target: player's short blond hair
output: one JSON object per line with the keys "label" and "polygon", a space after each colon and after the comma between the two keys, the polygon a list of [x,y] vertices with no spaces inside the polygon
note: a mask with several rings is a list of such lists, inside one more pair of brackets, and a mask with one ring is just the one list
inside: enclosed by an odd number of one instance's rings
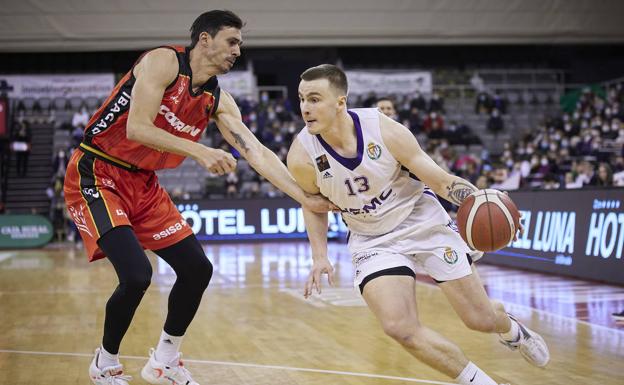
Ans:
{"label": "player's short blond hair", "polygon": [[348,84],[345,72],[337,66],[330,64],[323,64],[318,66],[312,67],[303,72],[300,77],[302,80],[309,81],[320,79],[327,79],[332,87],[338,90],[343,95],[347,95],[348,91]]}

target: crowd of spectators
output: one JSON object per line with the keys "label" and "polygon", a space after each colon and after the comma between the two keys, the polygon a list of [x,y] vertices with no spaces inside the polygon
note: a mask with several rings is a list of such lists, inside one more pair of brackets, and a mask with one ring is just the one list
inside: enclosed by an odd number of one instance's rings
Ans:
{"label": "crowd of spectators", "polygon": [[[573,111],[556,114],[523,135],[513,135],[520,140],[505,144],[501,154],[492,154],[485,148],[476,132],[462,122],[447,120],[444,96],[437,92],[427,96],[416,93],[411,97],[403,96],[382,98],[378,107],[383,108],[384,101],[393,108],[388,115],[407,126],[435,161],[445,169],[469,180],[480,188],[492,187],[505,190],[524,189],[546,189],[581,188],[587,186],[624,186],[624,111],[622,107],[624,96],[622,85],[612,87],[602,96],[588,89],[583,91]],[[271,99],[264,92],[257,101],[250,98],[237,100],[245,123],[256,136],[284,162],[291,142],[304,124],[288,98]],[[278,197],[283,195],[239,157],[239,166],[236,172],[220,177],[206,176],[201,196],[186,194],[182,187],[167,186],[174,199],[195,198],[255,198]],[[62,186],[67,161],[82,138],[84,127],[90,114],[84,107],[74,112],[70,123],[63,124],[59,129],[70,131],[68,147],[61,147],[56,151],[52,164],[52,176],[48,192],[52,221],[59,226],[69,226],[64,208]],[[478,93],[475,100],[476,112],[498,117],[508,109],[503,96]],[[204,139],[211,146],[233,151],[212,123],[205,133]],[[352,107],[376,107],[380,97],[374,93],[349,100]],[[504,129],[489,119],[486,130],[499,131]],[[75,238],[74,231],[68,227],[67,238]]]}
{"label": "crowd of spectators", "polygon": [[571,189],[589,186],[624,186],[624,132],[622,104],[624,97],[624,92],[621,84],[609,88],[605,97],[601,97],[588,89],[584,90],[573,111],[563,113],[544,120],[543,124],[525,133],[518,142],[504,144],[503,153],[493,156],[484,148],[480,154],[459,154],[444,141],[430,141],[427,148],[438,163],[444,165],[448,170],[468,179],[480,188],[490,187],[507,190],[526,189]]}
{"label": "crowd of spectators", "polygon": [[[408,127],[438,164],[450,171],[468,179],[480,188],[492,187],[506,190],[525,189],[546,189],[581,188],[587,186],[624,186],[624,112],[621,107],[624,97],[623,85],[616,85],[609,89],[604,98],[588,90],[583,91],[574,111],[563,113],[553,106],[553,117],[545,119],[540,126],[528,130],[514,143],[505,143],[501,154],[491,154],[471,128],[460,122],[446,120],[443,96],[435,91],[429,98],[417,93],[412,97],[380,97],[372,93],[352,99],[349,105],[367,107],[378,106],[381,110],[387,102],[393,109],[387,114]],[[249,99],[239,101],[244,121],[257,137],[284,161],[290,144],[303,123],[287,99],[269,99],[265,97],[256,102]],[[225,181],[224,197],[265,197],[284,196],[281,192],[248,167],[241,167],[237,173],[222,177]],[[492,97],[488,95],[484,106],[480,105],[481,94],[477,95],[478,111],[492,115],[485,128],[496,133],[504,129],[500,115],[508,109],[506,100],[497,93]],[[230,149],[214,127],[208,133],[219,147]]]}

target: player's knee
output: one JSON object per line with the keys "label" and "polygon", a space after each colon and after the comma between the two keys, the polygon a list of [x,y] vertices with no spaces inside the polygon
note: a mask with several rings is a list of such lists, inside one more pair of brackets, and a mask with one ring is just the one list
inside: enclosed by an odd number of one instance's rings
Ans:
{"label": "player's knee", "polygon": [[205,256],[198,259],[194,266],[194,274],[196,275],[198,284],[202,286],[205,289],[208,285],[211,279],[213,272],[213,266],[209,259]]}
{"label": "player's knee", "polygon": [[415,335],[418,334],[418,330],[419,326],[417,321],[406,318],[401,319],[391,319],[382,322],[384,333],[398,342],[404,345],[411,344],[414,339]]}
{"label": "player's knee", "polygon": [[148,288],[150,286],[152,274],[152,267],[148,262],[146,265],[128,275],[126,280],[120,283],[126,288],[126,290],[139,293],[144,293]]}
{"label": "player's knee", "polygon": [[489,333],[496,331],[496,315],[493,309],[488,311],[474,311],[466,316],[462,317],[463,322],[469,329],[482,332]]}

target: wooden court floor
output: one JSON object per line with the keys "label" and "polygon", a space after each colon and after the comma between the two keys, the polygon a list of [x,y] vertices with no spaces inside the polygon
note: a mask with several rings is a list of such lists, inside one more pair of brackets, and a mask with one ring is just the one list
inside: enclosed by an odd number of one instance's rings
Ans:
{"label": "wooden court floor", "polygon": [[[229,245],[204,245],[215,266],[215,275],[182,346],[186,364],[200,384],[299,385],[359,384],[363,385],[450,384],[451,380],[415,360],[384,334],[352,286],[350,258],[344,245],[330,244],[330,254],[337,271],[337,285],[308,300],[302,299],[302,289],[309,267],[309,250],[306,242]],[[553,360],[545,370],[533,367],[498,343],[497,337],[470,331],[462,325],[438,289],[427,277],[419,277],[416,287],[422,321],[457,343],[469,357],[499,382],[519,385],[624,385],[624,327],[613,322],[609,313],[624,308],[624,288],[494,267],[480,264],[479,270],[491,296],[504,301],[510,311],[542,334],[549,344]],[[0,385],[58,385],[89,384],[88,369],[93,350],[100,342],[105,303],[116,284],[115,272],[106,260],[87,264],[83,250],[63,245],[54,245],[42,250],[0,251]],[[154,346],[160,333],[166,310],[168,293],[175,278],[170,269],[151,255],[154,271],[152,282],[121,348],[126,373],[133,376],[132,384],[144,384],[139,375],[149,348]]]}

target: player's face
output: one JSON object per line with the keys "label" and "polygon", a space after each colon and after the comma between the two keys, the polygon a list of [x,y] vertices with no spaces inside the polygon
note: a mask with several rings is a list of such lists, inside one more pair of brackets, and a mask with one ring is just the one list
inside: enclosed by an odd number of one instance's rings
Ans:
{"label": "player's face", "polygon": [[391,101],[387,100],[382,100],[377,103],[377,105],[378,109],[385,115],[389,117],[393,118],[395,114],[396,113],[393,105]]}
{"label": "player's face", "polygon": [[331,86],[327,79],[319,79],[310,81],[301,80],[299,87],[299,96],[301,113],[309,132],[314,135],[321,133],[331,126],[338,115],[341,108],[344,107],[345,97],[337,95],[337,93]]}
{"label": "player's face", "polygon": [[212,39],[209,34],[206,38],[212,40],[208,50],[208,56],[210,59],[211,64],[217,67],[221,70],[221,73],[228,73],[233,66],[236,60],[241,54],[242,37],[241,32],[238,28],[231,27],[223,28]]}

